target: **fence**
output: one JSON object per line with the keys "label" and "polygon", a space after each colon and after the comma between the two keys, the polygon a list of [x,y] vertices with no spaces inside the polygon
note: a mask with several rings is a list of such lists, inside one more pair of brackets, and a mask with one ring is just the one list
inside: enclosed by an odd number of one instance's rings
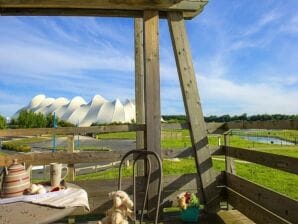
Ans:
{"label": "fence", "polygon": [[[210,148],[210,153],[214,155],[225,155],[226,169],[223,173],[217,173],[217,185],[223,187],[225,194],[219,194],[219,196],[224,196],[228,203],[258,223],[295,223],[298,218],[298,205],[297,201],[244,179],[236,175],[234,163],[234,159],[238,159],[263,165],[298,175],[298,158],[271,154],[252,150],[233,147],[228,145],[228,130],[234,128],[241,129],[245,128],[262,129],[285,129],[298,130],[298,121],[267,121],[265,122],[245,122],[215,123],[207,124],[207,129],[208,133],[224,134],[225,138],[225,145]],[[69,135],[69,148],[67,152],[55,152],[19,154],[13,157],[32,165],[44,165],[53,162],[65,163],[72,169],[76,163],[92,163],[100,161],[110,163],[120,160],[124,153],[106,151],[98,152],[74,152],[73,134],[120,132],[135,131],[145,131],[145,125],[137,125],[114,125],[84,128],[31,129],[1,130],[0,137],[13,136],[56,134],[64,134]],[[110,206],[110,202],[106,196],[108,192],[117,188],[117,180],[97,180],[75,181],[74,169],[69,178],[75,183],[87,190],[89,197],[90,205],[92,212],[102,212]],[[165,176],[163,184],[163,207],[170,205],[178,193],[184,191],[192,191],[197,190],[198,174],[184,174],[179,176]],[[163,150],[163,158],[185,157],[191,156],[193,152],[191,148],[181,150]],[[8,166],[11,162],[12,156],[5,155],[0,157],[0,166]],[[162,128],[167,129],[180,129],[188,126],[185,124],[164,124]],[[132,189],[130,177],[123,180],[123,189],[129,193]],[[143,181],[143,177],[137,177],[138,186],[144,186]],[[143,194],[145,189],[140,188],[139,195]]]}

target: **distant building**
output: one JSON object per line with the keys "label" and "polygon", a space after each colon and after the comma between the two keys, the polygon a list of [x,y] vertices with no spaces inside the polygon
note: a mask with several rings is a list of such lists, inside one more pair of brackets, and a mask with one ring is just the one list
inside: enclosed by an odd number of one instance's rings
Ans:
{"label": "distant building", "polygon": [[17,117],[21,110],[30,110],[36,113],[41,113],[46,115],[55,113],[60,119],[82,127],[86,127],[96,123],[99,124],[106,124],[115,122],[124,123],[130,123],[135,120],[135,105],[131,100],[127,100],[122,104],[119,99],[113,101],[109,101],[99,95],[95,95],[92,100],[88,103],[81,97],[77,96],[70,100],[63,97],[56,98],[48,98],[44,95],[36,95],[30,102],[27,106],[19,110],[13,117]]}

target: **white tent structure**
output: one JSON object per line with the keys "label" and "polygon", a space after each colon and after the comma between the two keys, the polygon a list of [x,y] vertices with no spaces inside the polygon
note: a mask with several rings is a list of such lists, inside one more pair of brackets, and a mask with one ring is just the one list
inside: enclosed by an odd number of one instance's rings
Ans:
{"label": "white tent structure", "polygon": [[118,99],[113,101],[109,101],[99,95],[95,95],[92,100],[88,103],[81,97],[77,96],[70,100],[63,97],[55,98],[48,98],[44,95],[36,95],[30,102],[27,106],[18,111],[14,116],[16,118],[21,110],[31,110],[36,113],[40,113],[45,114],[55,113],[60,119],[82,127],[90,126],[94,123],[101,124],[106,124],[116,122],[125,123],[129,123],[135,120],[135,105],[131,100],[127,100],[123,103]]}

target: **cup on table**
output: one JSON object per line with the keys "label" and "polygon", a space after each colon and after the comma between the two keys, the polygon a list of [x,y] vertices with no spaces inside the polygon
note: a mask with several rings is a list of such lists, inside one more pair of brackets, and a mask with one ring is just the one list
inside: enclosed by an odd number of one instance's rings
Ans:
{"label": "cup on table", "polygon": [[[51,186],[52,188],[57,187],[59,187],[62,180],[64,180],[68,173],[68,168],[66,167],[62,167],[62,164],[60,163],[50,163],[50,176]],[[65,175],[62,178],[62,170],[65,169],[66,171]]]}

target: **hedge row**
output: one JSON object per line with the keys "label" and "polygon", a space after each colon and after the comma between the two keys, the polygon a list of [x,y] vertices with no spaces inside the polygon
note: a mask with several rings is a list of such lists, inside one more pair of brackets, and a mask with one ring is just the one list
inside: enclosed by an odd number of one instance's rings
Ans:
{"label": "hedge row", "polygon": [[31,150],[31,146],[27,145],[18,145],[10,143],[3,143],[2,145],[2,149],[13,151],[20,152],[30,152]]}

